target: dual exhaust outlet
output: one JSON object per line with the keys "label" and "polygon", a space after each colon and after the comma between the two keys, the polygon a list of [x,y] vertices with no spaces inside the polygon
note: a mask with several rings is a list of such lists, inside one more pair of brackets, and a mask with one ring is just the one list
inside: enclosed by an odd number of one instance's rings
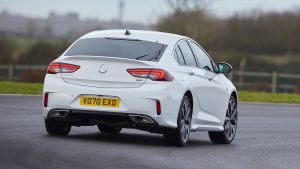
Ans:
{"label": "dual exhaust outlet", "polygon": [[52,111],[47,115],[51,118],[63,118],[67,117],[70,112],[70,110],[54,110]]}
{"label": "dual exhaust outlet", "polygon": [[[131,121],[135,123],[142,124],[153,124],[155,123],[150,117],[142,115],[128,115]],[[72,111],[68,110],[54,110],[50,112],[48,116],[51,118],[66,118],[69,114]]]}
{"label": "dual exhaust outlet", "polygon": [[154,121],[150,118],[146,116],[140,115],[129,115],[129,117],[133,122],[143,124],[154,124]]}

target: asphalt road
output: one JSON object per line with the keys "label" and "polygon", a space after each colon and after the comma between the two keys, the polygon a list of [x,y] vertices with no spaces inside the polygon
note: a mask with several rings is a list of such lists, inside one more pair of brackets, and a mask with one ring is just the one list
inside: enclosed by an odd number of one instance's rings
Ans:
{"label": "asphalt road", "polygon": [[42,110],[41,106],[42,104],[41,97],[21,96],[0,96],[0,169],[16,169],[31,168],[44,169],[53,168],[57,169],[61,168],[68,169],[82,168],[87,169],[103,168],[115,169],[113,168],[144,169],[152,168],[173,169],[193,169],[191,168],[199,169],[203,168],[214,169],[300,169],[300,106],[263,104],[240,104],[239,109],[239,126],[236,139],[232,145],[215,145],[210,142],[206,132],[200,132],[192,133],[187,147],[182,148],[166,146],[161,135],[134,130],[123,130],[120,135],[111,135],[99,133],[96,127],[83,127],[79,128],[73,127],[69,136],[65,137],[56,137],[47,135],[44,126],[41,114]]}

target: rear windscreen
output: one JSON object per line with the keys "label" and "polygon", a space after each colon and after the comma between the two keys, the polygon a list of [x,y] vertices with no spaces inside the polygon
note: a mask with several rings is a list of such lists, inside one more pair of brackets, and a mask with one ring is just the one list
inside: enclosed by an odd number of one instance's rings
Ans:
{"label": "rear windscreen", "polygon": [[107,38],[89,38],[87,39],[81,39],[76,42],[65,54],[65,56],[85,55],[94,56],[101,56],[114,57],[131,59],[147,61],[159,61],[159,60],[167,46],[167,45],[155,42],[146,41],[131,39]]}

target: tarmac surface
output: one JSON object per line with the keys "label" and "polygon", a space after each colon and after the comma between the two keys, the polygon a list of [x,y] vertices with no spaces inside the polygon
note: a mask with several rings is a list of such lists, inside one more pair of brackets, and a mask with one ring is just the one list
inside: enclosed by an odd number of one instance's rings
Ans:
{"label": "tarmac surface", "polygon": [[105,169],[123,168],[134,169],[146,169],[150,168],[173,169],[199,169],[203,168],[212,169],[300,169],[300,106],[294,105],[243,103],[239,103],[239,117],[238,132],[235,141],[230,145],[216,145],[211,143],[206,132],[199,132],[191,133],[188,145],[184,148],[165,146],[162,135],[149,133],[141,131],[125,129],[118,135],[112,135],[100,133],[96,127],[73,127],[71,133],[66,137],[58,137],[47,135],[44,127],[44,123],[42,117],[42,98],[39,96],[0,96],[0,169],[20,169],[27,168],[46,169],[54,168],[73,169],[77,168],[92,169],[98,168]]}

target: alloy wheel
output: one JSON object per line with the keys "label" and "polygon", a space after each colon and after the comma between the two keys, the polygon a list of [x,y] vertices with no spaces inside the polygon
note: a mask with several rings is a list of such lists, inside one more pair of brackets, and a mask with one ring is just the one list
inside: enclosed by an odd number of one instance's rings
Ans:
{"label": "alloy wheel", "polygon": [[226,136],[228,140],[232,140],[234,137],[236,133],[237,127],[237,122],[238,118],[237,111],[237,105],[235,100],[234,99],[230,99],[229,106],[228,104],[228,109],[226,115],[225,123],[224,124],[225,136]]}
{"label": "alloy wheel", "polygon": [[191,116],[190,118],[191,112],[191,107],[190,102],[189,100],[185,100],[182,107],[181,106],[181,110],[180,110],[182,115],[181,116],[181,121],[180,119],[181,127],[180,131],[181,133],[181,139],[184,141],[182,142],[187,142],[189,136],[191,123]]}

